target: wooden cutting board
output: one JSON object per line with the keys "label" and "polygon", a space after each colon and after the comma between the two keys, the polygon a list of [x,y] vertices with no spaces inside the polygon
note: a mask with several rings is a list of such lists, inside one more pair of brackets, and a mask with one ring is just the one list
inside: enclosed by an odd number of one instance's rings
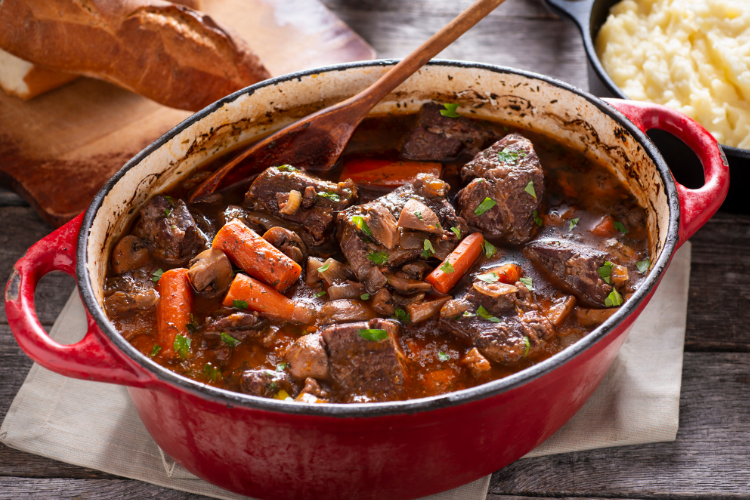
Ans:
{"label": "wooden cutting board", "polygon": [[[110,84],[87,78],[82,78],[66,86],[26,102],[0,92],[0,184],[16,191],[35,207],[46,221],[56,226],[63,224],[84,210],[101,186],[131,157],[182,120],[189,116],[190,112],[168,108]],[[316,0],[202,0],[202,10],[243,36],[274,76],[318,66],[375,58],[375,51],[345,24]]]}

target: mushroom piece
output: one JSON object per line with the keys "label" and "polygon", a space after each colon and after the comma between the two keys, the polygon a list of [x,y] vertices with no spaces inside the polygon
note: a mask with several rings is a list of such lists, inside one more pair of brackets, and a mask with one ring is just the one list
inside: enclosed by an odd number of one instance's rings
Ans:
{"label": "mushroom piece", "polygon": [[422,292],[427,292],[432,290],[432,285],[424,281],[411,279],[407,277],[399,276],[400,273],[394,274],[386,273],[387,283],[394,289],[406,294],[410,294]]}
{"label": "mushroom piece", "polygon": [[395,218],[387,208],[379,204],[374,204],[367,209],[367,214],[363,217],[372,234],[373,238],[388,249],[392,249],[398,245],[399,237],[397,222]]}
{"label": "mushroom piece", "polygon": [[289,364],[289,369],[292,376],[298,379],[304,379],[308,377],[324,379],[329,376],[329,364],[324,342],[321,334],[318,333],[305,335],[297,339],[288,349],[286,355],[286,360]]}
{"label": "mushroom piece", "polygon": [[597,309],[589,309],[577,307],[575,310],[578,321],[582,326],[599,326],[620,309],[617,308]]}
{"label": "mushroom piece", "polygon": [[290,258],[298,263],[304,262],[307,256],[308,250],[306,245],[298,234],[282,227],[277,226],[270,229],[263,234],[263,238]]}
{"label": "mushroom piece", "polygon": [[151,260],[149,253],[144,241],[131,234],[122,238],[115,247],[112,253],[112,267],[116,274],[121,274],[143,266]]}
{"label": "mushroom piece", "polygon": [[453,298],[449,296],[445,296],[431,301],[420,301],[406,306],[406,311],[409,315],[411,323],[413,324],[421,322],[431,318],[438,314],[445,303]]}
{"label": "mushroom piece", "polygon": [[308,258],[306,269],[306,274],[305,281],[308,286],[315,286],[322,279],[318,270],[318,269],[324,265],[324,262],[320,259],[312,256]]}
{"label": "mushroom piece", "polygon": [[372,308],[378,313],[385,316],[391,316],[395,311],[395,306],[393,302],[391,293],[385,288],[381,288],[372,298]]}
{"label": "mushroom piece", "polygon": [[546,311],[546,315],[552,325],[556,327],[560,325],[570,314],[573,310],[577,301],[575,296],[571,295],[561,298],[563,299],[558,300]]}
{"label": "mushroom piece", "polygon": [[188,273],[188,276],[195,290],[200,293],[209,298],[216,297],[225,293],[229,288],[233,279],[234,275],[231,262],[221,250],[211,248],[200,253],[190,261]]}
{"label": "mushroom piece", "polygon": [[414,199],[410,199],[404,206],[401,212],[398,222],[398,227],[436,234],[444,233],[440,226],[438,218],[434,211],[422,203]]}
{"label": "mushroom piece", "polygon": [[347,282],[331,285],[327,290],[328,295],[331,300],[346,299],[359,299],[365,292],[365,288],[363,284],[351,281],[345,281]]}
{"label": "mushroom piece", "polygon": [[476,291],[491,298],[496,299],[506,296],[516,294],[519,289],[515,286],[507,284],[501,282],[489,283],[479,280],[475,280],[472,285]]}
{"label": "mushroom piece", "polygon": [[444,304],[440,311],[440,316],[443,318],[454,318],[458,316],[462,315],[472,309],[473,309],[473,305],[469,301],[462,299],[455,299],[449,301]]}
{"label": "mushroom piece", "polygon": [[319,274],[327,286],[331,286],[335,284],[343,282],[353,277],[353,274],[350,267],[332,258],[328,258],[318,269]]}
{"label": "mushroom piece", "polygon": [[361,301],[344,299],[327,302],[319,311],[319,317],[323,324],[338,323],[360,321],[366,321],[375,318],[376,314],[369,305]]}

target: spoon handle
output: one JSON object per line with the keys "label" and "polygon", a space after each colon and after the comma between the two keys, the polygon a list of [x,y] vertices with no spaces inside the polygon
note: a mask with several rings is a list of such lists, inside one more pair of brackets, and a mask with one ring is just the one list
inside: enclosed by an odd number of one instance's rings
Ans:
{"label": "spoon handle", "polygon": [[403,59],[375,83],[353,99],[361,99],[360,103],[370,109],[390,92],[430,60],[505,1],[506,0],[478,0],[426,41],[417,49]]}

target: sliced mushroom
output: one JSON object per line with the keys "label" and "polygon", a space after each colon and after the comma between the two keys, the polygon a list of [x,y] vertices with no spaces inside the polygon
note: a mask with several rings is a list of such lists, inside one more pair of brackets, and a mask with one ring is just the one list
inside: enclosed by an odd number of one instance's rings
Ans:
{"label": "sliced mushroom", "polygon": [[429,301],[420,301],[405,307],[406,311],[409,315],[411,323],[418,323],[431,318],[438,314],[445,303],[453,298],[449,296],[448,296]]}
{"label": "sliced mushroom", "polygon": [[317,193],[314,186],[307,186],[305,189],[302,202],[303,207],[308,208],[312,207],[314,205],[317,198]]}
{"label": "sliced mushroom", "polygon": [[400,232],[399,246],[404,249],[408,250],[415,249],[422,249],[424,244],[425,237],[426,236],[422,233],[411,231],[407,231],[402,229]]}
{"label": "sliced mushroom", "polygon": [[329,286],[346,281],[353,277],[353,274],[350,267],[332,258],[329,258],[324,262],[322,266],[318,268],[318,272],[325,283]]}
{"label": "sliced mushroom", "polygon": [[279,206],[279,213],[286,215],[293,215],[300,208],[302,200],[302,194],[296,190],[290,190],[290,193],[277,193],[276,196],[277,202]]}
{"label": "sliced mushroom", "polygon": [[347,281],[343,283],[331,285],[327,290],[328,295],[331,300],[346,299],[358,299],[366,292],[363,284],[351,281]]}
{"label": "sliced mushroom", "polygon": [[340,300],[335,300],[327,303],[319,310],[319,317],[323,323],[336,323],[360,321],[366,321],[375,318],[377,315],[369,305],[361,301],[345,299]]}
{"label": "sliced mushroom", "polygon": [[378,313],[385,316],[391,316],[395,311],[395,306],[392,300],[391,293],[385,288],[381,288],[372,298],[372,308]]}
{"label": "sliced mushroom", "polygon": [[286,359],[289,364],[290,374],[297,379],[304,379],[308,377],[319,378],[323,379],[329,377],[329,364],[324,342],[322,335],[317,333],[302,336],[295,341],[288,349],[286,355]]}
{"label": "sliced mushroom", "polygon": [[604,322],[618,310],[617,308],[599,309],[587,309],[578,307],[575,310],[579,324],[589,327],[594,326],[599,326]]}
{"label": "sliced mushroom", "polygon": [[190,261],[188,273],[189,279],[196,291],[203,294],[207,297],[216,297],[223,294],[228,290],[234,276],[231,262],[221,250],[211,248],[200,253]]}
{"label": "sliced mushroom", "polygon": [[440,227],[438,218],[434,211],[422,203],[415,199],[411,199],[404,205],[398,221],[398,227],[442,235],[443,231]]}
{"label": "sliced mushroom", "polygon": [[388,280],[384,274],[376,267],[372,267],[367,276],[365,280],[365,285],[368,293],[373,294],[377,293],[380,290],[386,285]]}
{"label": "sliced mushroom", "polygon": [[298,263],[304,262],[308,252],[307,246],[302,240],[299,235],[287,229],[278,226],[270,229],[263,235],[263,238],[290,258]]}
{"label": "sliced mushroom", "polygon": [[558,300],[547,310],[546,315],[550,322],[556,327],[560,325],[570,314],[573,310],[577,301],[575,296],[570,295]]}
{"label": "sliced mushroom", "polygon": [[432,285],[424,281],[411,279],[400,273],[394,274],[390,273],[386,273],[386,277],[390,286],[395,289],[403,293],[410,294],[422,292],[427,292],[432,289]]}
{"label": "sliced mushroom", "polygon": [[472,285],[477,292],[495,299],[517,293],[519,289],[515,286],[506,284],[501,282],[489,283],[479,280],[475,280]]}
{"label": "sliced mushroom", "polygon": [[160,297],[158,292],[154,289],[149,289],[139,292],[129,293],[121,291],[117,291],[107,297],[104,302],[105,308],[110,317],[118,317],[139,310],[147,310],[155,306],[158,302]]}
{"label": "sliced mushroom", "polygon": [[462,364],[466,365],[474,377],[479,377],[491,369],[490,363],[479,351],[476,347],[468,352],[461,361]]}
{"label": "sliced mushroom", "polygon": [[399,238],[398,226],[396,220],[389,210],[385,206],[378,204],[374,204],[368,208],[364,219],[374,238],[377,241],[388,249],[392,249],[398,244]]}
{"label": "sliced mushroom", "polygon": [[403,307],[419,302],[424,300],[426,294],[423,292],[412,295],[404,295],[400,293],[396,292],[392,296],[392,301],[396,306]]}
{"label": "sliced mushroom", "polygon": [[112,253],[112,268],[116,274],[121,274],[143,266],[152,260],[144,241],[131,234],[122,238],[115,247]]}
{"label": "sliced mushroom", "polygon": [[316,257],[309,257],[307,262],[306,271],[306,276],[305,281],[308,286],[313,286],[317,283],[322,279],[318,270],[318,269],[324,265],[323,261]]}
{"label": "sliced mushroom", "polygon": [[443,318],[454,318],[459,316],[472,309],[473,309],[473,305],[468,301],[461,299],[456,299],[448,301],[444,304],[440,311],[440,316]]}

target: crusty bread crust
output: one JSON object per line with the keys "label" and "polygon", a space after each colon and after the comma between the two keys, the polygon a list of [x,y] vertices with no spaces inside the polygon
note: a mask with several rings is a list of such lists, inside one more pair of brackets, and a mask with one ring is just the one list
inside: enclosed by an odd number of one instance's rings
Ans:
{"label": "crusty bread crust", "polygon": [[234,91],[270,77],[268,71],[240,37],[215,22],[208,16],[181,5],[159,0],[1,0],[0,5],[0,47],[18,57],[48,69],[84,75],[109,81],[171,107],[189,110],[197,110]]}

